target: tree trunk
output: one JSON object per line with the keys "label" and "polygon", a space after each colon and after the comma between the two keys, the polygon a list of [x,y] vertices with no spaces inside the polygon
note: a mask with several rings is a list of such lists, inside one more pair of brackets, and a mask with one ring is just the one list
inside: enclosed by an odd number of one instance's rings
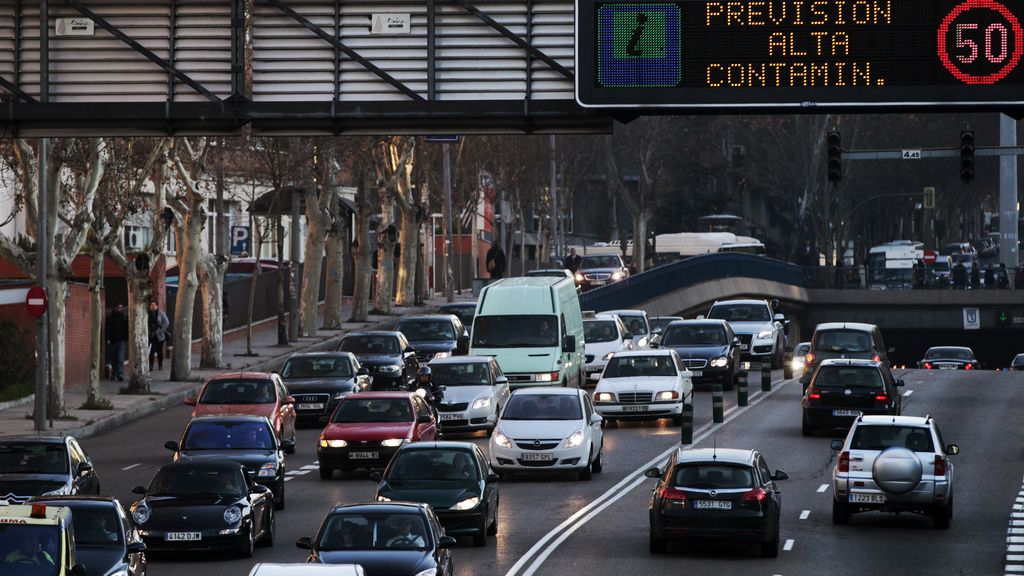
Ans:
{"label": "tree trunk", "polygon": [[339,216],[328,229],[325,248],[326,254],[325,264],[326,268],[325,304],[324,309],[324,328],[328,330],[341,330],[342,324],[343,289],[344,265],[344,253],[343,246],[346,227]]}
{"label": "tree trunk", "polygon": [[[90,297],[90,364],[86,406],[97,407],[101,405],[103,401],[100,391],[100,375],[105,363],[103,355],[104,328],[103,324],[104,310],[102,295],[104,272],[104,251],[97,245],[93,245],[92,250],[91,267],[89,287]],[[113,372],[117,373],[117,367],[112,365]],[[108,347],[106,355],[110,356],[110,351]]]}
{"label": "tree trunk", "polygon": [[631,212],[633,229],[632,240],[632,262],[636,273],[644,272],[646,268],[646,241],[648,225],[651,215],[645,210],[641,210],[636,212]]}
{"label": "tree trunk", "polygon": [[389,219],[382,223],[377,235],[378,255],[377,288],[374,298],[374,311],[381,314],[391,314],[393,309],[394,251],[395,243],[390,241],[386,232],[387,227],[393,225],[393,221]]}
{"label": "tree trunk", "polygon": [[48,413],[51,418],[59,418],[65,415],[64,390],[65,379],[66,309],[67,282],[53,274],[47,277],[48,315],[50,346],[50,386],[48,398]]}
{"label": "tree trunk", "polygon": [[400,306],[410,306],[414,304],[415,296],[415,273],[417,262],[419,239],[420,223],[416,217],[415,207],[411,210],[403,210],[400,238],[400,264],[398,272],[398,290],[395,305]]}
{"label": "tree trunk", "polygon": [[197,267],[198,279],[202,294],[203,305],[202,310],[203,338],[201,346],[201,354],[200,367],[219,369],[224,367],[223,354],[223,300],[224,280],[228,262],[225,258],[207,253]]}
{"label": "tree trunk", "polygon": [[356,198],[357,206],[356,229],[356,236],[353,248],[353,256],[355,272],[354,276],[353,299],[351,322],[365,322],[368,317],[372,269],[371,264],[371,254],[369,234],[370,206],[368,197],[369,177],[364,177],[364,183],[357,192]]}
{"label": "tree trunk", "polygon": [[318,308],[320,297],[320,279],[323,267],[324,250],[327,231],[326,218],[319,214],[310,214],[314,211],[319,211],[319,207],[315,196],[311,194],[307,198],[307,232],[305,246],[305,264],[303,270],[303,279],[300,306],[300,336],[315,336],[318,328]]}
{"label": "tree trunk", "polygon": [[152,282],[149,276],[149,270],[141,271],[135,270],[133,266],[131,270],[126,271],[129,301],[128,305],[129,333],[128,345],[127,392],[135,394],[145,394],[150,392],[151,376],[149,366],[148,305],[153,293]]}
{"label": "tree trunk", "polygon": [[191,377],[191,347],[192,325],[195,300],[198,288],[197,269],[203,252],[202,235],[206,219],[206,211],[199,204],[192,204],[188,212],[182,215],[184,221],[177,229],[178,247],[178,266],[179,270],[178,287],[173,325],[173,346],[170,379],[176,381],[188,381]]}
{"label": "tree trunk", "polygon": [[289,278],[285,270],[283,255],[284,246],[283,235],[283,229],[280,216],[278,216],[275,222],[276,232],[277,256],[278,268],[278,288],[277,325],[278,345],[280,346],[289,344],[287,326],[285,315],[287,308],[287,293]]}

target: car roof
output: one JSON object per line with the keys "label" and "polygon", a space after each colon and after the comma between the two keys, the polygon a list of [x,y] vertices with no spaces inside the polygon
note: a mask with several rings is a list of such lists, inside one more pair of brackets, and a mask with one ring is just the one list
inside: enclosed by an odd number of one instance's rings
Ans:
{"label": "car roof", "polygon": [[723,326],[727,324],[726,320],[716,319],[706,319],[686,319],[673,321],[665,328],[676,326],[702,326],[700,325],[708,326],[712,325],[719,326]]}
{"label": "car roof", "polygon": [[829,366],[869,367],[873,367],[876,368],[880,366],[880,362],[869,359],[827,359],[820,362],[820,367]]}
{"label": "car roof", "polygon": [[429,509],[429,505],[424,503],[404,502],[368,502],[364,503],[357,503],[337,505],[331,509],[330,514],[334,514],[354,512],[365,513],[402,513],[423,512]]}
{"label": "car roof", "polygon": [[347,333],[342,339],[345,339],[350,337],[365,336],[387,336],[398,337],[401,333],[397,331],[375,330],[370,330],[366,331],[355,331]]}
{"label": "car roof", "polygon": [[404,445],[400,450],[403,452],[413,450],[431,450],[435,449],[442,450],[455,450],[474,451],[477,446],[471,442],[449,441],[443,441],[425,442],[421,441]]}
{"label": "car roof", "polygon": [[815,327],[815,332],[819,331],[842,330],[842,329],[864,331],[873,331],[877,326],[873,324],[850,322],[830,322],[819,324]]}
{"label": "car roof", "polygon": [[945,349],[950,350],[958,350],[969,351],[973,353],[972,349],[970,347],[960,346],[933,346],[929,348],[928,347],[928,351]]}
{"label": "car roof", "polygon": [[272,372],[239,371],[232,372],[227,372],[215,375],[208,379],[208,382],[227,380],[269,380],[272,376]]}
{"label": "car roof", "polygon": [[621,316],[631,316],[629,315],[635,316],[642,315],[646,316],[647,312],[643,310],[633,309],[618,309],[616,310],[601,311],[600,314],[613,314]]}
{"label": "car roof", "polygon": [[399,324],[409,321],[434,320],[451,320],[451,314],[445,314],[440,313],[436,314],[426,314],[406,316],[399,320]]}
{"label": "car roof", "polygon": [[924,426],[929,426],[931,421],[930,416],[923,417],[913,416],[866,415],[859,417],[855,422],[856,425],[901,425]]}
{"label": "car roof", "polygon": [[428,365],[452,364],[456,365],[463,364],[489,363],[493,358],[489,356],[452,356],[444,358],[435,358],[428,362]]}
{"label": "car roof", "polygon": [[713,463],[724,463],[748,465],[752,465],[755,451],[750,449],[714,448],[688,449],[684,448],[679,448],[676,453],[676,459],[678,463],[694,463],[698,462]]}
{"label": "car roof", "polygon": [[354,398],[386,399],[397,398],[409,398],[415,394],[411,392],[401,391],[363,391],[351,394],[345,397],[342,401]]}
{"label": "car roof", "polygon": [[0,443],[21,443],[26,444],[30,443],[37,444],[64,444],[68,436],[9,436],[7,437],[0,437]]}
{"label": "car roof", "polygon": [[723,304],[734,304],[757,305],[770,305],[766,299],[730,299],[728,300],[718,300],[714,302],[712,306]]}
{"label": "car roof", "polygon": [[563,387],[544,386],[542,387],[535,387],[521,388],[514,391],[513,394],[518,396],[535,395],[539,395],[543,394],[550,395],[566,395],[579,396],[579,389],[575,388]]}
{"label": "car roof", "polygon": [[221,415],[205,415],[193,417],[189,420],[188,424],[195,422],[224,421],[229,422],[252,422],[269,423],[269,421],[265,416],[241,414],[223,414]]}
{"label": "car roof", "polygon": [[615,352],[613,357],[648,357],[652,356],[659,357],[672,355],[673,350],[669,348],[659,348],[657,349],[651,349],[627,350]]}

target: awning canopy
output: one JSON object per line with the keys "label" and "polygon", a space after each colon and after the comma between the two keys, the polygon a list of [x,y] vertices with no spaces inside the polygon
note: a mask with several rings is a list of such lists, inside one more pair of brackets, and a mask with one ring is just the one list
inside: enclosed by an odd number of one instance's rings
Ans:
{"label": "awning canopy", "polygon": [[[249,210],[252,215],[270,217],[287,216],[291,214],[293,199],[297,191],[301,199],[299,209],[301,214],[305,214],[305,199],[308,194],[306,190],[296,186],[285,186],[266,193],[260,196],[250,205]],[[355,213],[357,208],[353,201],[341,195],[340,188],[334,192],[338,195],[339,209],[350,215]]]}

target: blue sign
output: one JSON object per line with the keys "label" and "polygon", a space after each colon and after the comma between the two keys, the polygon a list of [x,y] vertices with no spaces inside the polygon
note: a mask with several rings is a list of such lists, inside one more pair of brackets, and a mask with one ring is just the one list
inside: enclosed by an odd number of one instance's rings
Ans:
{"label": "blue sign", "polygon": [[597,11],[598,73],[598,84],[603,87],[674,87],[682,80],[680,38],[680,8],[674,4],[623,3],[602,5]]}
{"label": "blue sign", "polygon": [[429,135],[424,137],[426,142],[443,143],[456,143],[460,140],[458,135]]}
{"label": "blue sign", "polygon": [[251,247],[251,238],[249,226],[231,226],[231,239],[230,252],[232,256],[243,256],[247,257],[252,254]]}

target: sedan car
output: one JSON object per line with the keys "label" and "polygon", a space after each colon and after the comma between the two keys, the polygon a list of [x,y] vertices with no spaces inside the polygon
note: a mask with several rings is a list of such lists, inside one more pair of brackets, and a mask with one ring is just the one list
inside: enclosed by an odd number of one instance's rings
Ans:
{"label": "sedan car", "polygon": [[876,361],[851,359],[845,360],[830,359],[821,363],[804,394],[802,401],[803,414],[802,421],[802,433],[806,436],[812,436],[817,428],[846,428],[862,414],[901,415],[902,397],[897,388],[904,386],[904,382],[894,378],[886,365]]}
{"label": "sedan car", "polygon": [[192,419],[186,427],[179,442],[167,441],[164,446],[174,453],[174,461],[185,459],[196,461],[227,460],[242,464],[258,483],[265,485],[273,491],[275,508],[280,510],[285,508],[285,478],[286,470],[284,453],[269,421],[264,416],[207,416]]}
{"label": "sedan car", "polygon": [[422,365],[434,358],[444,358],[456,355],[464,355],[468,352],[469,340],[469,334],[458,317],[452,314],[408,316],[399,321],[395,329],[403,334],[414,349],[417,361]]}
{"label": "sedan car", "polygon": [[616,254],[605,254],[603,255],[591,255],[583,256],[579,267],[574,275],[575,282],[581,289],[586,290],[621,281],[629,277],[630,273],[628,268],[624,265],[620,256]]}
{"label": "sedan car", "polygon": [[43,496],[30,500],[52,506],[68,507],[72,513],[76,561],[86,567],[86,574],[105,576],[145,576],[147,567],[144,542],[117,498],[94,496]]}
{"label": "sedan car", "polygon": [[76,439],[70,436],[54,437],[35,436],[20,438],[5,438],[0,441],[0,499],[12,504],[20,504],[34,496],[53,495],[100,494],[100,482],[91,460]]}
{"label": "sedan car", "polygon": [[399,447],[411,442],[437,440],[437,425],[429,405],[415,393],[401,392],[364,392],[347,396],[339,405],[328,424],[321,433],[318,445],[319,471],[321,479],[331,479],[335,470],[384,469]]}
{"label": "sedan car", "polygon": [[759,543],[762,557],[777,557],[779,549],[779,524],[781,512],[781,493],[775,482],[787,479],[788,475],[781,471],[771,472],[761,454],[754,450],[717,448],[689,449],[679,448],[670,458],[666,469],[652,468],[646,471],[645,476],[659,479],[649,502],[650,536],[650,553],[660,554],[666,551],[669,540],[710,539],[729,539]]}
{"label": "sedan car", "polygon": [[707,318],[727,321],[741,342],[742,359],[760,362],[770,362],[772,369],[783,368],[786,333],[788,329],[788,322],[781,313],[772,313],[778,306],[778,302],[759,299],[733,300],[716,301],[707,314]]}
{"label": "sedan car", "polygon": [[731,389],[736,381],[740,370],[740,344],[728,323],[721,320],[684,320],[671,323],[661,335],[656,344],[657,348],[666,348],[674,350],[678,353],[684,365],[688,368],[695,383],[709,383],[720,382],[726,389]]}
{"label": "sedan car", "polygon": [[370,575],[383,574],[394,576],[450,576],[454,573],[452,557],[449,548],[456,544],[456,539],[446,535],[430,505],[413,503],[381,502],[377,503],[336,506],[326,515],[315,538],[303,537],[297,540],[296,547],[310,551],[307,562],[326,564],[358,564]]}
{"label": "sedan car", "polygon": [[511,396],[499,419],[497,427],[489,442],[491,468],[503,473],[536,471],[541,472],[577,472],[581,480],[590,480],[594,472],[601,472],[603,467],[603,447],[602,418],[594,410],[588,393],[575,388],[553,387],[536,387],[516,390]]}
{"label": "sedan car", "polygon": [[351,393],[369,389],[371,382],[368,370],[362,367],[351,352],[302,352],[290,356],[281,369],[281,376],[289,392],[295,399],[296,424],[317,423],[322,425],[327,421],[341,399]]}
{"label": "sedan car", "polygon": [[368,331],[366,332],[350,332],[340,341],[338,351],[353,353],[362,365],[366,367],[372,376],[371,390],[377,391],[398,390],[407,390],[413,387],[419,367],[414,348],[400,331]]}
{"label": "sedan car", "polygon": [[233,551],[242,557],[252,557],[254,545],[272,546],[275,538],[275,521],[271,490],[252,481],[242,465],[234,462],[198,462],[182,461],[161,466],[148,487],[137,486],[132,491],[144,497],[131,506],[132,518],[149,550],[202,550],[225,549]]}
{"label": "sedan car", "polygon": [[973,370],[981,367],[972,349],[968,347],[942,346],[928,348],[923,359],[917,362],[917,368],[928,370],[935,369]]}
{"label": "sedan car", "polygon": [[460,356],[451,358],[435,359],[430,362],[431,378],[435,387],[444,387],[443,399],[437,406],[439,425],[443,431],[467,432],[485,430],[489,436],[496,425],[502,407],[506,404],[510,394],[508,380],[501,371],[494,357],[474,356]]}
{"label": "sedan car", "polygon": [[618,420],[640,420],[664,418],[671,418],[673,425],[681,425],[684,405],[693,403],[693,386],[690,375],[675,350],[644,350],[624,352],[614,355],[610,360],[594,392],[594,404],[596,412],[606,419],[610,425]]}
{"label": "sedan car", "polygon": [[457,316],[470,334],[472,334],[472,327],[476,311],[477,301],[470,301],[468,302],[454,302],[441,305],[439,309],[439,313],[444,314],[451,314]]}
{"label": "sedan car", "polygon": [[497,534],[498,522],[498,475],[492,472],[485,455],[475,444],[463,442],[423,442],[406,445],[397,452],[383,475],[375,474],[374,479],[379,482],[374,499],[381,502],[399,501],[420,502],[431,506],[449,536],[471,536],[475,546],[486,546],[488,536]]}
{"label": "sedan car", "polygon": [[611,310],[600,313],[603,315],[617,315],[622,321],[631,335],[634,345],[634,349],[647,348],[652,332],[648,316],[645,310]]}
{"label": "sedan car", "polygon": [[586,384],[596,384],[610,359],[615,353],[631,350],[634,348],[632,337],[619,317],[615,315],[598,315],[591,318],[584,318],[583,325],[584,331]]}
{"label": "sedan car", "polygon": [[194,406],[192,417],[212,415],[222,415],[241,414],[267,417],[273,424],[275,432],[286,453],[293,453],[296,447],[295,436],[296,415],[294,406],[295,400],[288,392],[282,379],[277,374],[265,372],[232,372],[215,376],[204,385],[197,397],[191,396],[186,398],[185,403]]}

